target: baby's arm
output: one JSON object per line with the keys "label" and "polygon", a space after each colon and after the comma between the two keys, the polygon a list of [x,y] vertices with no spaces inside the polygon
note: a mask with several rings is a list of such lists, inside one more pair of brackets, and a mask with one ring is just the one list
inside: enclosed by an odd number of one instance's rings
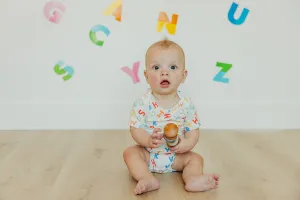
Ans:
{"label": "baby's arm", "polygon": [[145,147],[150,148],[157,148],[159,143],[160,144],[164,142],[162,140],[161,142],[162,136],[162,135],[158,133],[161,130],[159,129],[154,129],[153,133],[150,135],[148,132],[141,128],[136,128],[131,126],[130,129],[131,134],[134,140],[139,144]]}
{"label": "baby's arm", "polygon": [[191,130],[185,133],[185,136],[180,138],[180,140],[179,144],[174,147],[170,148],[171,151],[177,153],[184,153],[189,151],[193,149],[196,144],[197,144],[199,136],[199,129],[194,129],[196,130]]}
{"label": "baby's arm", "polygon": [[186,133],[185,131],[184,137],[181,137],[178,145],[172,148],[171,147],[171,151],[178,153],[184,153],[189,151],[193,149],[197,143],[199,138],[200,131],[199,130],[200,124],[198,118],[197,111],[191,99],[189,99],[186,103],[184,108],[186,113],[184,125]]}
{"label": "baby's arm", "polygon": [[144,129],[140,128],[136,128],[131,126],[130,129],[130,131],[131,135],[136,142],[141,145],[145,147],[149,146],[148,145],[148,143],[150,136]]}
{"label": "baby's arm", "polygon": [[185,133],[184,139],[186,139],[187,145],[190,150],[194,148],[194,147],[197,143],[199,138],[199,131],[200,133],[199,129],[193,129],[195,130],[191,130]]}
{"label": "baby's arm", "polygon": [[144,111],[148,108],[146,108],[142,105],[140,105],[140,100],[136,100],[131,111],[130,122],[129,121],[130,127],[130,132],[133,139],[139,144],[145,147],[150,148],[157,148],[159,143],[160,144],[164,142],[161,140],[163,136],[162,135],[162,134],[157,133],[161,131],[160,129],[154,129],[152,134],[149,134],[144,128],[146,124],[145,118],[146,116],[146,112]]}

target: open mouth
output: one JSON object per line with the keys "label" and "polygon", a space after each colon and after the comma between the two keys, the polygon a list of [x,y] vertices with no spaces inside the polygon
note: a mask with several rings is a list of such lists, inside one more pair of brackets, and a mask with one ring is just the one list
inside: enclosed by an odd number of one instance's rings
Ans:
{"label": "open mouth", "polygon": [[167,80],[164,80],[159,83],[162,85],[169,85],[171,83]]}
{"label": "open mouth", "polygon": [[164,88],[165,88],[169,87],[170,83],[168,80],[164,80],[160,82],[161,87]]}

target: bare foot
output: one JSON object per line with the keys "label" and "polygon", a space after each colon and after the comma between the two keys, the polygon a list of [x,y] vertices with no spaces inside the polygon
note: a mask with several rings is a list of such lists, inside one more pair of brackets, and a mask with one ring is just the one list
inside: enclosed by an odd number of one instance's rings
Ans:
{"label": "bare foot", "polygon": [[207,175],[203,175],[201,176],[191,177],[187,182],[185,186],[185,188],[187,191],[194,192],[206,191],[217,188],[219,184],[219,175],[215,174],[211,174]]}
{"label": "bare foot", "polygon": [[151,191],[159,189],[160,185],[159,181],[154,177],[150,177],[148,178],[142,179],[138,182],[134,191],[134,194],[140,194]]}

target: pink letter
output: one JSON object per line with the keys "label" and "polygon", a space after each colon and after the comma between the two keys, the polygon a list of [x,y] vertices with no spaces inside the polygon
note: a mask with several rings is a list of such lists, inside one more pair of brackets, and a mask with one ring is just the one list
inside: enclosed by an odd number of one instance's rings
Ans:
{"label": "pink letter", "polygon": [[66,8],[65,7],[62,3],[53,1],[50,1],[45,5],[44,10],[44,14],[47,19],[52,22],[58,24],[61,20],[62,16],[63,18],[63,13],[64,13]]}
{"label": "pink letter", "polygon": [[131,76],[132,79],[134,84],[138,83],[139,82],[140,82],[138,75],[138,71],[140,63],[141,62],[137,62],[133,64],[133,68],[132,70],[128,67],[126,66],[121,68],[122,71],[126,73],[130,76]]}

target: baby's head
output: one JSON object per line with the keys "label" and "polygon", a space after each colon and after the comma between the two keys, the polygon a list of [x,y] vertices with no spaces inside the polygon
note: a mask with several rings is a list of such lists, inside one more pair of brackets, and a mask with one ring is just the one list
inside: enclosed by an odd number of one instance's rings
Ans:
{"label": "baby's head", "polygon": [[167,95],[176,92],[180,84],[184,82],[187,74],[185,67],[185,55],[183,49],[179,45],[172,41],[165,39],[152,44],[147,51],[145,60],[146,68],[144,74],[147,81],[153,91],[161,95]]}

